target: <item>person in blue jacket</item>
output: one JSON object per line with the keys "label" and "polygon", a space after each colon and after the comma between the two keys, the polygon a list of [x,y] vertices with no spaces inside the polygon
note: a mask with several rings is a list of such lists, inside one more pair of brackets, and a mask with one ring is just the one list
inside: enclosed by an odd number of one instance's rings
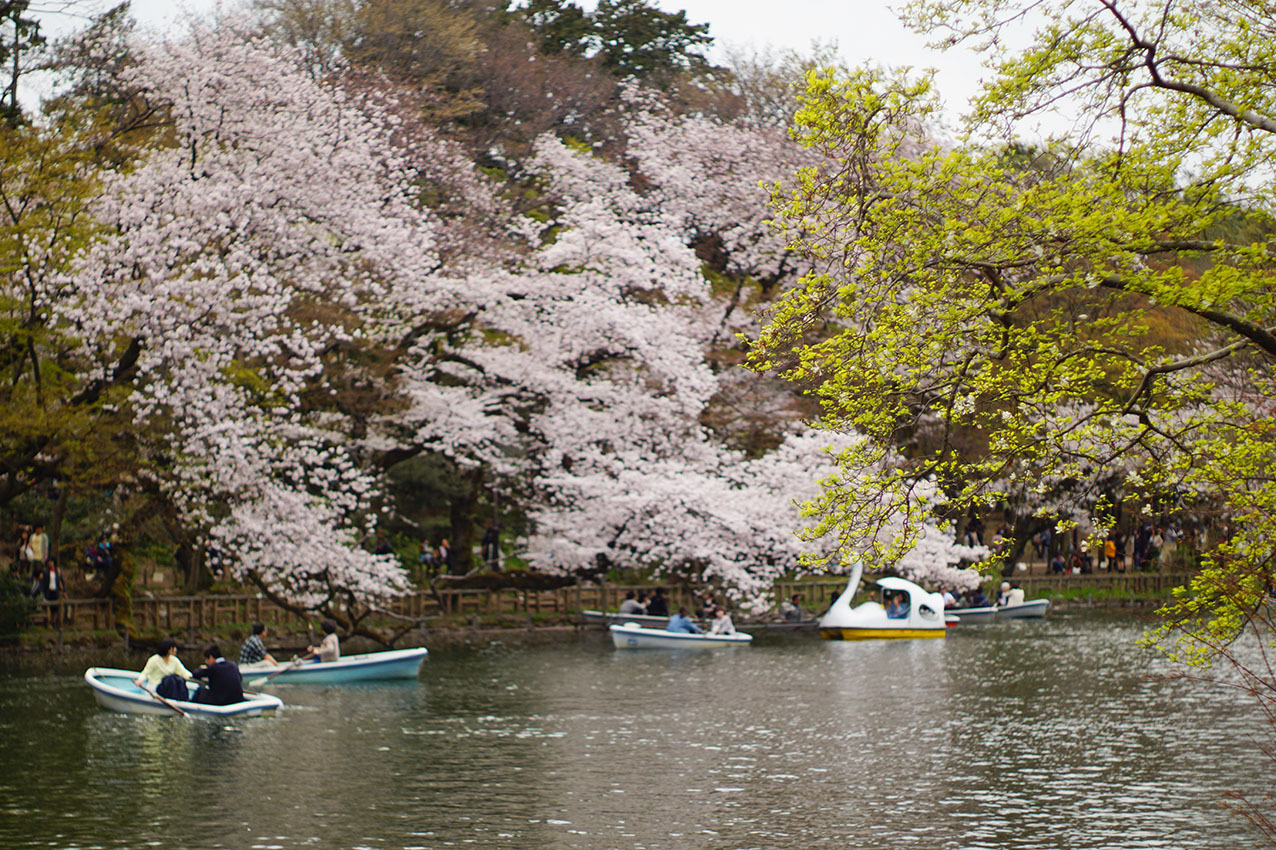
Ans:
{"label": "person in blue jacket", "polygon": [[205,649],[205,665],[192,672],[191,679],[207,679],[207,685],[200,686],[194,701],[206,704],[219,705],[228,705],[243,701],[242,678],[237,665],[221,656],[219,647],[213,643]]}
{"label": "person in blue jacket", "polygon": [[671,617],[666,627],[666,631],[698,634],[703,632],[688,616],[687,610],[684,606],[679,608],[676,614]]}

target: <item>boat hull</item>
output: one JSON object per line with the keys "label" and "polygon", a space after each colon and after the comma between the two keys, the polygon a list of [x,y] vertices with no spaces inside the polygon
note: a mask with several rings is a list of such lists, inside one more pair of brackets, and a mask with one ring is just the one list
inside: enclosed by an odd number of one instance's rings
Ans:
{"label": "boat hull", "polygon": [[428,652],[424,647],[345,656],[333,662],[305,662],[297,665],[287,664],[275,665],[261,662],[240,667],[245,681],[250,681],[256,686],[267,684],[342,684],[356,682],[416,678]]}
{"label": "boat hull", "polygon": [[854,628],[844,627],[836,628],[820,627],[820,636],[827,640],[868,640],[893,639],[944,638],[947,631],[943,628],[920,629],[916,628]]}
{"label": "boat hull", "polygon": [[614,647],[622,649],[706,649],[733,646],[749,645],[753,639],[751,635],[739,632],[727,635],[694,634],[646,628],[631,624],[613,625],[609,628]]}
{"label": "boat hull", "polygon": [[187,685],[193,700],[169,700],[169,705],[144,691],[134,683],[139,672],[112,668],[89,668],[83,676],[93,691],[97,703],[103,708],[120,713],[174,716],[181,714],[174,706],[191,716],[216,718],[235,717],[270,716],[283,708],[283,702],[276,696],[246,692],[244,702],[223,706],[193,702],[195,683]]}
{"label": "boat hull", "polygon": [[866,601],[852,609],[851,605],[860,580],[860,567],[856,566],[846,588],[834,602],[819,622],[819,632],[822,638],[829,640],[872,640],[944,638],[946,634],[947,614],[943,608],[943,599],[940,594],[928,592],[914,583],[898,577],[885,577],[875,582],[885,593],[906,595],[906,606],[902,616],[891,612],[878,601]]}
{"label": "boat hull", "polygon": [[1041,618],[1045,617],[1050,600],[1046,599],[1036,599],[1013,605],[1001,606],[997,608],[997,619],[1008,619]]}
{"label": "boat hull", "polygon": [[[665,629],[670,618],[662,616],[610,613],[589,609],[581,611],[581,621],[586,624],[604,626],[630,623],[657,629]],[[797,621],[736,621],[737,627],[745,628],[752,632],[762,631],[773,632],[783,632],[815,630],[818,626],[818,619]],[[708,624],[700,619],[696,624],[707,629]]]}
{"label": "boat hull", "polygon": [[960,608],[947,609],[946,614],[957,618],[960,624],[984,624],[993,622],[997,615],[997,608],[990,606],[984,607]]}
{"label": "boat hull", "polygon": [[581,612],[581,619],[587,624],[610,625],[621,625],[630,623],[652,628],[662,629],[669,623],[669,616],[611,613],[588,609]]}

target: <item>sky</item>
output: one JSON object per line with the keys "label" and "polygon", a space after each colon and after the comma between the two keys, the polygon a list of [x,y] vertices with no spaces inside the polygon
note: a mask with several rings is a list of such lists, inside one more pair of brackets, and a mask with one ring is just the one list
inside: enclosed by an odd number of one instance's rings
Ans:
{"label": "sky", "polygon": [[[952,115],[977,91],[982,69],[978,57],[962,49],[942,53],[928,49],[926,37],[907,31],[888,6],[872,0],[657,0],[657,5],[669,12],[685,10],[691,24],[708,23],[717,46],[807,50],[815,40],[825,43],[835,42],[841,54],[850,64],[871,63],[893,67],[935,68],[937,74],[936,83]],[[143,25],[172,30],[186,14],[212,11],[220,4],[232,8],[235,0],[132,0],[133,14]],[[576,0],[583,8],[593,8],[593,0]],[[109,0],[99,0],[100,7],[110,6]]]}

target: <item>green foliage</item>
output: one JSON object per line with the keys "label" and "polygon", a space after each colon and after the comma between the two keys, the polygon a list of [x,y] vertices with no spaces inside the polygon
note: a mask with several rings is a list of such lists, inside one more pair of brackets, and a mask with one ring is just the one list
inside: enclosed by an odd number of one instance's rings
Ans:
{"label": "green foliage", "polygon": [[30,0],[6,0],[0,3],[0,76],[5,83],[0,91],[0,118],[10,127],[17,127],[23,120],[18,94],[19,81],[26,68],[23,56],[41,45],[45,40],[41,34],[38,20],[29,15]]}
{"label": "green foliage", "polygon": [[642,0],[599,0],[592,18],[603,66],[618,76],[652,80],[657,82],[670,80],[676,71],[699,71],[708,68],[703,53],[712,43],[708,24],[690,24],[684,11],[668,13]]}
{"label": "green foliage", "polygon": [[[74,296],[59,282],[72,258],[95,240],[99,226],[90,218],[89,205],[99,189],[98,115],[72,112],[45,127],[0,128],[0,376],[0,457],[8,473],[0,486],[0,506],[55,475],[76,483],[96,480],[131,462],[123,450],[131,441],[127,411],[128,380],[137,351],[131,340],[121,339],[116,353],[119,359],[88,368],[74,328],[57,323],[55,309],[59,299]],[[107,377],[89,381],[76,376],[95,372]]]}
{"label": "green foliage", "polygon": [[[966,136],[950,147],[933,144],[924,134],[940,114],[930,80],[876,70],[811,72],[797,123],[798,139],[824,159],[774,191],[774,207],[810,271],[778,307],[752,355],[755,368],[777,371],[821,401],[824,425],[868,437],[841,458],[842,470],[812,507],[826,531],[863,546],[901,515],[914,523],[929,511],[922,484],[938,482],[952,516],[1004,501],[1047,518],[1092,519],[1098,533],[1112,520],[1105,506],[1118,491],[1133,506],[1204,505],[1230,522],[1230,538],[1209,556],[1202,578],[1170,610],[1169,630],[1212,651],[1240,633],[1276,569],[1276,422],[1270,400],[1276,397],[1276,280],[1271,221],[1276,189],[1268,166],[1276,152],[1276,52],[1265,7],[1243,3],[1193,6],[1030,4],[938,0],[913,4],[913,21],[920,29],[995,40],[1002,26],[1032,9],[1044,25],[1028,49],[1000,54],[996,75],[970,112]],[[1072,132],[1037,147],[1005,142],[1021,119],[1062,102],[1081,116]],[[1095,128],[1117,129],[1117,146],[1097,146]]]}
{"label": "green foliage", "polygon": [[0,574],[0,645],[16,642],[22,632],[30,622],[33,609],[29,583],[6,570]]}
{"label": "green foliage", "polygon": [[520,12],[530,27],[540,38],[540,50],[547,55],[564,54],[582,57],[588,51],[593,33],[593,25],[588,16],[578,4],[559,0],[529,0]]}
{"label": "green foliage", "polygon": [[542,51],[547,54],[565,54],[580,57],[596,57],[605,69],[621,79],[631,77],[665,87],[681,72],[702,73],[709,68],[703,52],[713,43],[708,24],[690,24],[684,11],[669,13],[644,0],[600,0],[592,13],[586,13],[576,3],[559,0],[530,0],[518,10],[532,31],[540,37]]}

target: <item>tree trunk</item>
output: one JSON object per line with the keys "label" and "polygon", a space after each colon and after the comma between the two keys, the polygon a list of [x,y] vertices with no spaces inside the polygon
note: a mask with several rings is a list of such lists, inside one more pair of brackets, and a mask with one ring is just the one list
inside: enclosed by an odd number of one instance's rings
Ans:
{"label": "tree trunk", "polygon": [[1029,514],[1014,517],[1011,533],[1015,542],[1012,548],[1006,552],[1001,573],[1003,578],[1011,578],[1015,573],[1016,567],[1027,548],[1033,536],[1046,529],[1052,527],[1054,521],[1050,519],[1045,519]]}
{"label": "tree trunk", "polygon": [[53,559],[59,568],[65,572],[68,565],[59,557],[60,549],[60,533],[68,497],[68,490],[66,486],[61,486],[58,491],[58,496],[52,511],[48,527],[49,547],[46,557]]}
{"label": "tree trunk", "polygon": [[175,554],[175,561],[183,576],[184,586],[189,593],[198,593],[211,588],[213,577],[207,567],[206,553],[203,548],[185,540],[179,544]]}
{"label": "tree trunk", "polygon": [[451,566],[450,575],[467,575],[474,567],[473,558],[475,522],[474,511],[482,490],[484,471],[481,466],[462,476],[462,486],[460,494],[453,498],[450,507],[450,514],[452,534],[452,544],[450,552]]}

